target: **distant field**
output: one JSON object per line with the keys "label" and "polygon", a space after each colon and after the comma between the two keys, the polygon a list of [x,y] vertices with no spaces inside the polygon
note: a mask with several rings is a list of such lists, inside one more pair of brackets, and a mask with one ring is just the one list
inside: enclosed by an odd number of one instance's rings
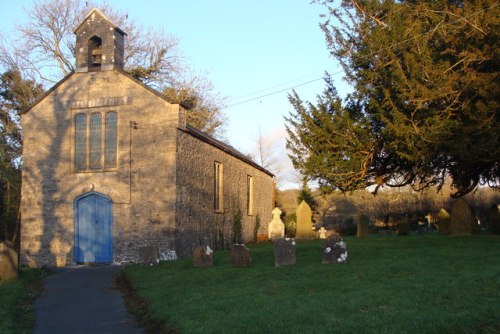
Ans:
{"label": "distant field", "polygon": [[138,290],[138,294],[149,302],[150,315],[167,323],[182,333],[500,333],[500,236],[453,237],[433,236],[346,238],[350,262],[339,265],[324,265],[320,263],[321,241],[299,242],[297,246],[297,264],[292,267],[275,268],[272,244],[250,245],[254,266],[246,269],[233,269],[227,252],[216,252],[213,268],[203,269],[193,268],[190,260],[171,262],[152,267],[135,265],[126,268],[125,272]]}

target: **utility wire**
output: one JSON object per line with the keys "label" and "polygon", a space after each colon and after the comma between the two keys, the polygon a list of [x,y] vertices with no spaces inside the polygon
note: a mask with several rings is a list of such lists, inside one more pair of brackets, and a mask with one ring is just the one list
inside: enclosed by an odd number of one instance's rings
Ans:
{"label": "utility wire", "polygon": [[[238,105],[243,104],[259,99],[270,96],[287,91],[291,89],[309,84],[323,79],[323,77],[321,77],[289,87],[276,91],[262,95],[239,102],[229,105],[227,108],[233,107]],[[337,74],[342,72],[337,72],[339,73],[334,73]]]}
{"label": "utility wire", "polygon": [[[228,105],[225,109],[226,109],[266,97],[281,93],[289,90],[315,82],[323,79],[325,77],[320,77],[315,79],[292,86],[255,97],[239,102]],[[380,52],[389,50],[404,43],[414,40],[418,38],[435,32],[435,30],[431,30],[403,40],[388,46],[382,48],[378,50],[365,55],[358,56],[356,59],[359,60],[370,57]],[[463,20],[465,18],[470,18],[479,14],[485,12],[494,8],[500,5],[500,4],[496,4],[482,10],[476,12],[470,15],[465,17],[461,17],[454,21],[448,23],[444,23],[443,26],[451,25]],[[252,95],[259,92],[268,90],[281,85],[281,84],[269,88],[260,90],[254,93],[247,94],[241,97],[240,98]],[[339,71],[329,74],[333,76],[344,72],[343,71]]]}

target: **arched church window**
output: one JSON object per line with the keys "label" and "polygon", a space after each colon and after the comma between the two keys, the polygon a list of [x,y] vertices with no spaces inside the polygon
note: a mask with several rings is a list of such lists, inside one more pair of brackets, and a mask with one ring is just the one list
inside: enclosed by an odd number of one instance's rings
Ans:
{"label": "arched church window", "polygon": [[99,111],[93,112],[88,111],[76,114],[74,118],[74,168],[75,172],[97,172],[107,170],[114,170],[117,166],[117,129],[118,117],[117,112],[113,111],[104,112]]}

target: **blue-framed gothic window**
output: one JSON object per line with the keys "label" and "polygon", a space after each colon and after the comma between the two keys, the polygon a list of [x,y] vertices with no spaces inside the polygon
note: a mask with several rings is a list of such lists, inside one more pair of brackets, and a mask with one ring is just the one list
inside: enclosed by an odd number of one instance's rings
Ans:
{"label": "blue-framed gothic window", "polygon": [[74,123],[75,125],[74,151],[74,167],[75,171],[97,171],[115,168],[117,167],[117,113],[113,111],[109,112],[105,112],[79,113],[75,115]]}

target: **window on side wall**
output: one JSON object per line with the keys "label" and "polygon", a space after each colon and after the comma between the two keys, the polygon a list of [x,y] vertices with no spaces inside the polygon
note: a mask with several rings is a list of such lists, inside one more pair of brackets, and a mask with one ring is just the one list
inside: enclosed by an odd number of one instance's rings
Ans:
{"label": "window on side wall", "polygon": [[249,215],[253,215],[254,196],[253,187],[253,176],[247,175],[247,214]]}
{"label": "window on side wall", "polygon": [[77,113],[74,118],[74,148],[73,164],[75,172],[93,172],[113,169],[117,167],[117,113],[113,111],[108,112],[87,112]]}
{"label": "window on side wall", "polygon": [[224,209],[223,204],[223,167],[222,163],[218,162],[214,162],[214,208],[216,212],[223,212]]}

